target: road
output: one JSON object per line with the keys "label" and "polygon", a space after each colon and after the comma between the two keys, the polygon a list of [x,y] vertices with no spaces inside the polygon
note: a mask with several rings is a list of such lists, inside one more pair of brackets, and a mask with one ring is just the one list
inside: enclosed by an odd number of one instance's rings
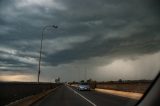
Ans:
{"label": "road", "polygon": [[57,89],[49,95],[43,99],[32,105],[35,106],[133,106],[136,102],[136,100],[134,100],[117,96],[116,96],[109,94],[104,94],[99,92],[93,91],[79,91],[74,88],[72,88],[68,86],[61,86],[61,87]]}

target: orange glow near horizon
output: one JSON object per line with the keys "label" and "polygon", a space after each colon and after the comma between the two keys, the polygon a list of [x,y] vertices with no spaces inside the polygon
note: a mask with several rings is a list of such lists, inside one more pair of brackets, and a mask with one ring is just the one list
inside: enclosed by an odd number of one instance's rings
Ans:
{"label": "orange glow near horizon", "polygon": [[0,81],[16,81],[25,82],[23,81],[27,82],[31,82],[35,81],[35,76],[31,75],[1,75],[0,77]]}

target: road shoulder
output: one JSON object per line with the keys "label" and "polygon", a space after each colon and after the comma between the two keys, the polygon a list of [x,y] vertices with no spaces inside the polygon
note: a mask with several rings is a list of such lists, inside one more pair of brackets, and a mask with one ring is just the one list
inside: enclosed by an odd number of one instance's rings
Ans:
{"label": "road shoulder", "polygon": [[114,95],[128,98],[136,100],[138,100],[144,95],[140,93],[128,92],[121,91],[113,90],[103,89],[95,88],[95,91],[103,93],[110,94]]}

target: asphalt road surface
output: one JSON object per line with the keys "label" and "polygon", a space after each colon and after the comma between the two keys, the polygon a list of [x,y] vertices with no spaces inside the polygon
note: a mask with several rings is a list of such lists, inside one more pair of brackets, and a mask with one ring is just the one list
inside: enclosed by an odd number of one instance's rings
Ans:
{"label": "asphalt road surface", "polygon": [[117,96],[116,96],[109,94],[104,94],[99,92],[93,91],[78,91],[77,89],[69,87],[70,86],[61,86],[61,87],[56,89],[56,90],[46,97],[34,104],[32,105],[35,106],[134,106],[134,104],[138,101],[130,99]]}

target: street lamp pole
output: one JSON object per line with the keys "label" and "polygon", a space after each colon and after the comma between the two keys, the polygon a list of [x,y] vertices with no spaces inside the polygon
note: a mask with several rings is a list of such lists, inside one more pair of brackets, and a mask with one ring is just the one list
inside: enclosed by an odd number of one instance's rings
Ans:
{"label": "street lamp pole", "polygon": [[38,82],[39,84],[40,73],[41,69],[40,64],[41,66],[41,61],[42,47],[42,43],[44,35],[45,28],[46,30],[49,26],[50,27],[57,29],[59,27],[55,25],[48,25],[46,26],[42,29],[42,35],[41,40],[40,53],[39,60],[39,64],[38,68],[39,66],[38,75]]}

